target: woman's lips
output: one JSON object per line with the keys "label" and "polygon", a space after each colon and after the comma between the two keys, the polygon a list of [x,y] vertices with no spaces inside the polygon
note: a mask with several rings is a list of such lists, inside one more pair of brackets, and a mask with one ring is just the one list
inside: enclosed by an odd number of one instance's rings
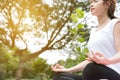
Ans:
{"label": "woman's lips", "polygon": [[92,7],[89,9],[93,10],[96,9]]}
{"label": "woman's lips", "polygon": [[92,11],[96,8],[90,8],[91,12]]}

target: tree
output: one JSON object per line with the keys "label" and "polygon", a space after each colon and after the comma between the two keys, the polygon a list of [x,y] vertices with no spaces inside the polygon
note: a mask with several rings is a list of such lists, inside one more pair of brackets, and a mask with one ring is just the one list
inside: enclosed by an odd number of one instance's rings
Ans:
{"label": "tree", "polygon": [[[35,59],[39,55],[47,50],[56,50],[61,49],[68,43],[69,43],[73,36],[70,31],[70,25],[67,23],[71,23],[70,15],[74,12],[76,7],[78,7],[78,1],[76,4],[76,0],[67,0],[63,1],[59,0],[53,0],[53,4],[52,7],[42,2],[44,1],[40,0],[0,0],[1,8],[0,10],[1,16],[4,19],[1,21],[0,34],[0,42],[10,49],[9,50],[13,51],[12,57],[17,57],[19,61],[18,67],[16,73],[16,80],[21,80],[23,68],[23,64],[30,60]],[[40,47],[37,49],[33,52],[30,50],[32,45],[33,46],[35,47],[33,48]],[[33,43],[31,46],[30,43]]]}
{"label": "tree", "polygon": [[40,80],[44,80],[44,78],[49,79],[51,74],[50,73],[50,66],[45,62],[47,61],[40,58],[38,58],[34,60],[32,64],[33,72],[34,72],[33,75],[34,73],[34,78]]}
{"label": "tree", "polygon": [[8,49],[4,48],[4,45],[2,44],[0,44],[0,80],[4,80],[6,72],[6,68],[5,70],[6,66],[7,62],[8,63],[10,57],[8,53],[9,52]]}

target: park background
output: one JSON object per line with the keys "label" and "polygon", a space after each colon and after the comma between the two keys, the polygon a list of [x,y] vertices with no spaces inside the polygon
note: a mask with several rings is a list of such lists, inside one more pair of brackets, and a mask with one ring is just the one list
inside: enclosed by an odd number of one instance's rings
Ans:
{"label": "park background", "polygon": [[[96,17],[92,17],[89,11],[89,4],[90,4],[88,0],[0,0],[0,80],[52,80],[54,73],[51,71],[50,66],[56,63],[60,63],[60,64],[65,66],[66,67],[70,67],[84,60],[88,51],[87,48],[87,43],[90,30],[93,27],[97,27]],[[117,0],[116,10],[115,15],[119,17],[120,17],[120,0]],[[74,74],[81,74],[81,72],[77,73]]]}

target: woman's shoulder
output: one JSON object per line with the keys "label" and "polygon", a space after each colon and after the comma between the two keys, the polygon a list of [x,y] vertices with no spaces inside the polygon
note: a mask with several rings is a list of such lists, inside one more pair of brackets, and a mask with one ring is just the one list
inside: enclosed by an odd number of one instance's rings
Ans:
{"label": "woman's shoulder", "polygon": [[115,26],[120,26],[120,18],[116,18],[112,20],[115,21]]}
{"label": "woman's shoulder", "polygon": [[120,18],[116,18],[112,19],[109,25],[109,26],[113,26],[113,27],[117,25],[115,24],[120,24]]}
{"label": "woman's shoulder", "polygon": [[120,18],[116,23],[113,30],[114,30],[114,39],[115,37],[114,41],[115,39],[116,49],[118,51],[120,51]]}
{"label": "woman's shoulder", "polygon": [[114,27],[116,27],[114,28],[120,31],[120,19],[117,19],[117,22],[116,22]]}

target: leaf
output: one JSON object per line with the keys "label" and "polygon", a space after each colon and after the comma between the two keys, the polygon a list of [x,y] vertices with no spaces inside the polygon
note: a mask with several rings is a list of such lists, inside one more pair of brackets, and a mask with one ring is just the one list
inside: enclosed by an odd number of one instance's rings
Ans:
{"label": "leaf", "polygon": [[83,18],[84,16],[84,12],[78,8],[77,10],[76,8],[76,12],[72,14],[71,13],[71,17],[72,21],[76,23],[76,21],[77,23],[79,18]]}
{"label": "leaf", "polygon": [[86,40],[83,38],[79,38],[78,41],[80,42],[84,42]]}
{"label": "leaf", "polygon": [[77,31],[76,28],[74,28],[70,30],[74,35],[78,32]]}
{"label": "leaf", "polygon": [[78,52],[81,52],[81,48],[79,47],[76,48]]}
{"label": "leaf", "polygon": [[88,53],[88,48],[84,48],[83,51],[84,53]]}
{"label": "leaf", "polygon": [[86,34],[86,32],[80,32],[80,35],[82,35]]}
{"label": "leaf", "polygon": [[71,18],[73,22],[77,23],[78,22],[77,15],[75,13],[71,15]]}
{"label": "leaf", "polygon": [[78,26],[78,29],[80,29],[84,27],[84,24],[78,24],[77,28]]}
{"label": "leaf", "polygon": [[77,10],[76,8],[76,13],[78,18],[83,18],[84,16],[84,12],[78,8]]}

